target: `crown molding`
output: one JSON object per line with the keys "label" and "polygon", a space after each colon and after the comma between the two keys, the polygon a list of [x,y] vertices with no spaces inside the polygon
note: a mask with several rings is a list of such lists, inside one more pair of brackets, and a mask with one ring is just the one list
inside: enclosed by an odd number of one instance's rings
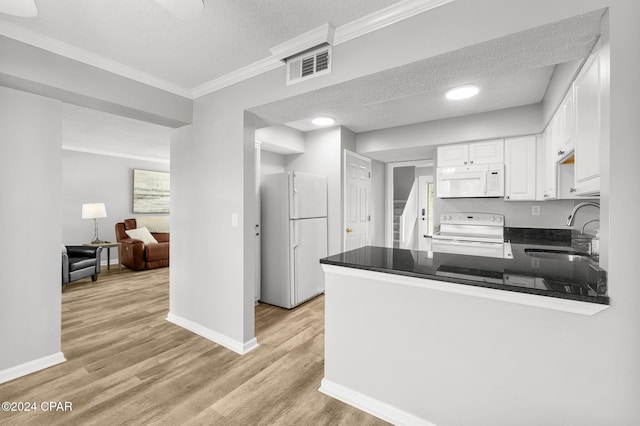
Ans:
{"label": "crown molding", "polygon": [[334,46],[378,30],[396,23],[433,9],[454,1],[456,0],[405,0],[387,7],[346,24],[336,28],[334,42]]}
{"label": "crown molding", "polygon": [[170,160],[166,159],[129,154],[117,152],[97,150],[97,149],[81,147],[69,145],[62,145],[62,150],[78,152],[92,154],[97,155],[114,157],[121,158],[138,160],[142,161],[158,163],[166,164],[170,164]]}
{"label": "crown molding", "polygon": [[232,85],[264,73],[285,65],[286,64],[277,58],[272,56],[261,60],[215,79],[197,86],[192,89],[192,95],[194,99],[203,96]]}
{"label": "crown molding", "polygon": [[[272,56],[258,61],[222,76],[199,85],[191,89],[187,88],[93,53],[43,35],[0,19],[0,35],[7,37],[116,74],[189,99],[195,99],[277,68],[284,65],[281,56],[294,45],[309,43],[318,36],[320,30],[330,26],[326,24],[271,49]],[[405,0],[336,28],[332,35],[334,46],[367,34],[456,0]],[[286,50],[278,50],[279,47]]]}
{"label": "crown molding", "polygon": [[[333,46],[337,45],[378,30],[401,21],[454,1],[456,0],[405,0],[387,7],[356,20],[336,28],[333,37]],[[280,54],[256,62],[240,69],[200,85],[192,89],[192,94],[194,99],[208,94],[285,65],[279,58],[282,52],[277,48],[287,47],[299,44],[295,41],[302,43],[318,35],[314,32],[323,28],[323,26],[276,46],[270,50],[273,55]]]}
{"label": "crown molding", "polygon": [[305,51],[324,44],[333,45],[335,28],[328,23],[323,25],[275,46],[269,50],[273,56],[280,60],[284,60]]}
{"label": "crown molding", "polygon": [[15,40],[56,54],[71,59],[139,82],[192,100],[192,94],[190,89],[181,86],[115,61],[108,59],[96,54],[69,44],[43,35],[36,32],[0,19],[0,35],[10,38]]}

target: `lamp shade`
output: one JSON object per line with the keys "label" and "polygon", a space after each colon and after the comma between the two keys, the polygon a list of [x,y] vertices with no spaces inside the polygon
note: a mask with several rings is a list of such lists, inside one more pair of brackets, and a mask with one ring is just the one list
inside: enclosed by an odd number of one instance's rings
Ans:
{"label": "lamp shade", "polygon": [[91,204],[82,204],[82,219],[93,219],[107,217],[105,205],[104,203],[95,203]]}

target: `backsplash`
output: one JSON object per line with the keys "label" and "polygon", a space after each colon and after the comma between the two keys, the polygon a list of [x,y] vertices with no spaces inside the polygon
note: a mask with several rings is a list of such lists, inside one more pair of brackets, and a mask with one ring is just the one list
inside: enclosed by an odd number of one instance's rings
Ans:
{"label": "backsplash", "polygon": [[[575,205],[585,200],[562,200],[533,202],[529,201],[505,201],[501,198],[486,198],[444,199],[436,198],[434,205],[435,224],[439,225],[439,214],[450,212],[476,212],[501,214],[505,216],[505,226],[510,227],[533,228],[569,229],[564,223]],[[593,206],[579,210],[573,228],[580,230],[586,221],[599,218],[599,210]],[[540,206],[540,215],[532,215],[532,206]],[[589,224],[588,230],[593,233],[593,229],[599,228],[599,224]]]}

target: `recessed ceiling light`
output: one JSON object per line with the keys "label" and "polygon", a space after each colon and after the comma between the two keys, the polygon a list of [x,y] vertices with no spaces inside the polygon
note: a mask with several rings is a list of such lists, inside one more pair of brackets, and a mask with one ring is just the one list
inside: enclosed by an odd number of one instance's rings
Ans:
{"label": "recessed ceiling light", "polygon": [[446,94],[446,98],[452,100],[459,100],[468,98],[477,95],[481,89],[476,85],[463,85],[465,86],[460,86],[449,90]]}
{"label": "recessed ceiling light", "polygon": [[323,117],[317,117],[312,120],[312,124],[319,126],[327,126],[331,125],[335,123],[335,121],[333,118],[325,116],[321,116]]}

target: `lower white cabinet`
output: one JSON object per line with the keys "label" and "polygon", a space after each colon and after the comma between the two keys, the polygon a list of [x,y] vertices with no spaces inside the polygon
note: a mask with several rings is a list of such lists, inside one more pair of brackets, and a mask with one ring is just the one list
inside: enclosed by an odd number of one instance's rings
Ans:
{"label": "lower white cabinet", "polygon": [[536,200],[536,158],[537,154],[536,143],[536,136],[525,136],[523,137],[509,138],[505,140],[505,200],[513,201],[532,200]]}

